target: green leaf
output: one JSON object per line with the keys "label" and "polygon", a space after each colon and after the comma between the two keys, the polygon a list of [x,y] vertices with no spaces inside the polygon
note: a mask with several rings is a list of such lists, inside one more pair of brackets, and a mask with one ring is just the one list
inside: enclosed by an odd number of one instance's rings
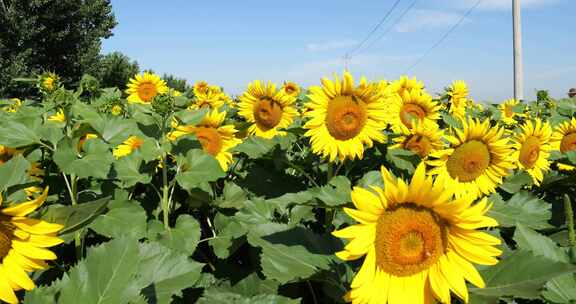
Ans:
{"label": "green leaf", "polygon": [[187,110],[180,111],[174,114],[176,115],[176,116],[183,124],[188,125],[195,125],[201,122],[202,120],[205,116],[208,111],[208,109],[200,109],[198,110],[193,111]]}
{"label": "green leaf", "polygon": [[409,173],[413,173],[415,170],[415,165],[420,162],[420,158],[415,154],[413,152],[402,149],[388,149],[386,153],[386,160],[392,164],[399,169],[408,171]]}
{"label": "green leaf", "polygon": [[224,187],[223,191],[223,195],[217,198],[214,202],[219,208],[230,208],[239,209],[243,207],[244,203],[247,199],[247,193],[239,186],[232,182],[226,181]]}
{"label": "green leaf", "polygon": [[486,284],[486,288],[470,288],[470,292],[483,296],[494,297],[511,296],[528,299],[535,299],[539,297],[542,286],[549,280],[560,275],[576,271],[576,265],[573,265],[554,261],[540,255],[536,255],[529,251],[523,250],[517,250],[495,265],[484,269],[481,274]]}
{"label": "green leaf", "polygon": [[97,247],[89,249],[88,256],[69,271],[69,282],[62,287],[59,303],[108,304],[127,303],[129,299],[136,297],[140,290],[134,285],[134,276],[138,271],[139,258],[138,260],[139,249],[137,240],[127,238],[118,238]]}
{"label": "green leaf", "polygon": [[53,157],[55,162],[61,170],[63,172],[67,174],[75,174],[80,178],[94,177],[99,178],[106,178],[110,169],[110,167],[113,161],[113,157],[107,144],[100,139],[96,138],[85,142],[84,147],[85,154],[80,155],[76,152],[74,140],[64,138],[58,145],[58,148]]}
{"label": "green leaf", "polygon": [[549,238],[521,224],[518,224],[514,236],[514,240],[521,249],[529,250],[536,255],[540,255],[550,259],[551,260],[559,262],[567,263],[570,261],[566,251],[559,247]]}
{"label": "green leaf", "polygon": [[298,299],[293,299],[278,295],[268,294],[255,295],[250,297],[216,287],[212,287],[205,290],[203,296],[198,300],[197,304],[294,304],[302,302]]}
{"label": "green leaf", "polygon": [[122,183],[123,187],[131,187],[138,183],[146,184],[150,182],[153,177],[149,174],[142,172],[143,162],[142,158],[134,153],[127,156],[116,160],[114,164],[114,168],[116,172],[116,176]]}
{"label": "green leaf", "polygon": [[[323,248],[319,248],[320,244],[312,244],[308,243],[306,247],[302,245],[304,241],[302,238],[303,234],[298,230],[293,229],[276,235],[262,235],[261,232],[265,231],[269,233],[272,226],[269,224],[265,224],[260,228],[256,228],[250,231],[248,238],[249,243],[253,246],[262,248],[260,259],[262,271],[266,278],[276,280],[283,284],[290,282],[308,278],[324,269],[328,269],[330,264],[334,262],[334,257],[332,253],[328,254],[324,254],[314,253],[310,251],[321,252]],[[283,225],[277,225],[276,229],[282,229]],[[319,241],[319,237],[314,240]],[[289,227],[285,225],[284,229]]]}
{"label": "green leaf", "polygon": [[239,242],[234,241],[248,232],[248,228],[233,217],[229,217],[218,213],[214,220],[214,224],[216,232],[216,238],[210,240],[209,243],[217,257],[221,259],[227,259],[239,246]]}
{"label": "green leaf", "polygon": [[357,183],[358,186],[364,188],[369,189],[370,186],[376,186],[382,188],[384,187],[383,179],[380,171],[376,170],[374,170],[366,173]]}
{"label": "green leaf", "polygon": [[492,208],[489,210],[488,215],[496,219],[501,227],[512,227],[519,223],[534,229],[542,229],[551,227],[548,221],[551,217],[551,206],[546,202],[539,199],[529,192],[522,191],[515,194],[508,202],[504,202],[500,196],[496,194],[491,195],[490,201],[494,203]]}
{"label": "green leaf", "polygon": [[0,144],[9,147],[16,148],[30,145],[36,143],[40,143],[40,138],[34,130],[29,128],[25,125],[19,122],[11,120],[0,120]]}
{"label": "green leaf", "polygon": [[197,247],[201,232],[200,226],[197,220],[191,216],[186,214],[182,214],[177,219],[175,227],[167,231],[163,229],[160,233],[156,234],[152,239],[165,246],[187,255],[192,255]]}
{"label": "green leaf", "polygon": [[233,148],[233,151],[242,153],[246,154],[249,158],[253,159],[260,158],[271,150],[277,144],[272,140],[254,136],[251,136],[246,139],[240,144]]}
{"label": "green leaf", "polygon": [[48,206],[43,213],[41,217],[45,221],[64,225],[64,227],[59,234],[61,236],[69,234],[85,227],[91,223],[97,217],[104,212],[105,208],[110,200],[110,197],[106,197],[94,201],[81,203],[75,206],[57,204]]}
{"label": "green leaf", "polygon": [[564,303],[568,304],[576,302],[576,274],[570,273],[558,277],[546,283],[545,289],[542,293],[543,297],[547,300],[551,302],[558,303]]}
{"label": "green leaf", "polygon": [[187,254],[171,250],[157,243],[144,243],[139,245],[139,254],[138,258],[140,262],[137,280],[136,284],[142,288],[142,295],[147,299],[147,303],[167,304],[172,302],[172,296],[181,296],[181,290],[194,286],[199,279],[203,265],[187,258]]}
{"label": "green leaf", "polygon": [[504,190],[509,193],[514,194],[521,190],[524,186],[533,184],[533,181],[529,174],[524,171],[520,171],[507,177],[504,182],[504,183],[500,185],[500,188]]}
{"label": "green leaf", "polygon": [[318,188],[313,188],[308,191],[314,197],[320,200],[329,206],[337,206],[344,205],[351,201],[351,184],[349,180],[344,176],[336,176],[329,181],[328,185],[323,186]]}
{"label": "green leaf", "polygon": [[119,238],[124,236],[128,236],[135,239],[139,239],[146,236],[146,220],[147,218],[146,211],[136,202],[124,200],[117,200],[119,201],[114,201],[109,204],[109,211],[105,214],[99,216],[90,226],[90,228],[99,234],[112,238]]}
{"label": "green leaf", "polygon": [[25,183],[27,178],[26,172],[30,169],[30,163],[21,155],[16,155],[11,159],[0,166],[0,193],[12,186]]}
{"label": "green leaf", "polygon": [[225,176],[225,172],[221,168],[217,160],[212,156],[199,149],[189,150],[185,158],[181,158],[180,166],[183,168],[176,177],[178,183],[183,189],[190,190],[198,186],[203,183],[214,181]]}
{"label": "green leaf", "polygon": [[442,116],[442,120],[449,126],[456,129],[462,129],[463,127],[461,122],[453,116],[447,113],[443,113]]}

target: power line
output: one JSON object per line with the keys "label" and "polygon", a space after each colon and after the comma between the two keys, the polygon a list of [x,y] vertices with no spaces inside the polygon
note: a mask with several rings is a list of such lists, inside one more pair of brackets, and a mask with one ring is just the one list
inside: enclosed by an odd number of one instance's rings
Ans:
{"label": "power line", "polygon": [[435,43],[419,58],[409,67],[405,70],[403,74],[405,74],[408,72],[421,62],[428,54],[442,43],[470,14],[483,0],[478,0],[473,6],[468,9],[468,10],[445,34]]}
{"label": "power line", "polygon": [[369,39],[382,25],[387,19],[394,10],[401,0],[396,0],[394,4],[392,6],[376,25],[360,43],[347,52],[345,56],[348,57],[352,55],[352,53],[353,53],[363,46]]}
{"label": "power line", "polygon": [[365,51],[371,48],[374,44],[380,40],[392,30],[404,17],[415,5],[418,1],[419,0],[414,0],[398,17],[379,37],[371,42],[367,47],[360,51]]}

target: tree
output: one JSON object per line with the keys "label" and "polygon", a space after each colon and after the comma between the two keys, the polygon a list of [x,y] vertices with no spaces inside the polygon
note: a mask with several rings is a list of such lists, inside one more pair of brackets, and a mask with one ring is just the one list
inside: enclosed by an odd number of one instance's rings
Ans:
{"label": "tree", "polygon": [[130,61],[129,57],[119,52],[114,52],[101,57],[99,65],[99,71],[97,74],[101,84],[101,87],[117,87],[121,89],[125,88],[130,78],[139,73],[139,67],[137,61]]}
{"label": "tree", "polygon": [[162,77],[163,80],[165,80],[168,86],[183,93],[189,89],[189,85],[187,84],[187,80],[183,78],[179,78],[173,75],[165,74]]}
{"label": "tree", "polygon": [[0,0],[0,77],[0,96],[17,92],[17,87],[11,80],[16,77],[27,77],[45,70],[56,72],[66,83],[77,83],[84,73],[96,74],[102,38],[107,38],[111,36],[113,27],[117,24],[111,8],[110,0]]}

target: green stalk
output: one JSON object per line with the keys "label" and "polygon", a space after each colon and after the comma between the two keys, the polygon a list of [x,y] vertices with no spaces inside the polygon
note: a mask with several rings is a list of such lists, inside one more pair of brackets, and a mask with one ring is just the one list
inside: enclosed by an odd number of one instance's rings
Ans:
{"label": "green stalk", "polygon": [[162,177],[163,181],[162,196],[163,219],[165,229],[168,230],[170,229],[169,222],[169,211],[170,207],[169,194],[169,188],[167,174],[167,167],[166,156],[165,154],[162,158],[162,164],[163,162],[162,171]]}
{"label": "green stalk", "polygon": [[[71,184],[69,181],[65,173],[62,173],[68,190],[71,201],[72,206],[74,207],[78,205],[77,200],[77,184],[78,180],[75,174],[71,174],[70,179],[71,177]],[[83,256],[81,233],[79,232],[75,232],[74,239],[75,248],[76,256],[77,260],[80,260]]]}
{"label": "green stalk", "polygon": [[571,247],[576,248],[576,237],[573,211],[570,199],[568,195],[564,193],[564,203],[566,219],[566,226],[567,224],[569,242]]}

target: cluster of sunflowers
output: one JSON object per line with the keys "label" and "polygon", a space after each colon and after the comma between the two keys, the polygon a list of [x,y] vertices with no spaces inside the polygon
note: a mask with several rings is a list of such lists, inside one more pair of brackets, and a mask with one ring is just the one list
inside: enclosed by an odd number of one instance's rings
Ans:
{"label": "cluster of sunflowers", "polygon": [[[357,84],[350,73],[344,72],[341,78],[335,75],[333,80],[322,78],[320,86],[311,86],[306,91],[291,81],[279,86],[271,82],[255,81],[237,98],[231,98],[219,87],[200,80],[187,92],[176,91],[157,75],[150,73],[136,75],[126,86],[127,103],[113,101],[104,111],[119,119],[131,117],[127,107],[134,106],[168,117],[168,129],[162,137],[172,143],[194,136],[204,151],[216,159],[222,171],[232,176],[239,146],[251,138],[270,140],[296,135],[300,142],[309,143],[309,151],[317,156],[315,164],[327,165],[329,178],[333,177],[343,165],[361,161],[368,152],[383,146],[387,150],[404,150],[419,158],[409,178],[396,178],[394,168],[381,166],[380,173],[383,186],[354,187],[350,193],[352,205],[341,209],[356,222],[328,227],[332,235],[346,241],[342,249],[334,254],[344,262],[364,258],[343,299],[353,303],[450,303],[453,294],[465,303],[469,301],[468,282],[480,289],[487,286],[475,265],[496,265],[502,253],[501,240],[491,229],[498,226],[497,220],[487,214],[493,205],[488,198],[510,175],[525,172],[536,187],[542,184],[551,167],[569,173],[576,168],[563,162],[562,157],[576,150],[576,118],[566,119],[551,123],[540,117],[530,117],[527,104],[511,99],[499,105],[496,114],[470,98],[466,83],[456,80],[436,98],[427,92],[423,82],[404,76],[395,81],[370,82],[362,77]],[[25,189],[30,200],[0,210],[0,300],[10,303],[18,303],[15,291],[35,288],[27,272],[47,268],[46,260],[54,260],[57,256],[46,248],[63,243],[57,234],[64,226],[26,217],[46,201],[48,190],[33,186]],[[147,139],[131,134],[111,151],[116,160],[129,156],[144,146]],[[47,96],[60,87],[58,76],[47,72],[39,81],[40,91]],[[189,113],[201,113],[202,117],[193,123],[187,123],[175,116],[166,116],[177,102]],[[15,148],[0,146],[0,166],[23,153]],[[64,107],[57,106],[45,120],[64,125],[67,121]],[[86,141],[102,135],[86,131],[79,140],[77,150],[80,155]],[[19,99],[12,99],[4,112],[16,113],[23,104]],[[34,162],[28,173],[40,182],[44,171]],[[168,229],[169,201],[162,201],[165,224]],[[157,167],[163,170],[165,187],[167,176],[166,161],[163,156]],[[163,199],[168,199],[166,186]]]}

